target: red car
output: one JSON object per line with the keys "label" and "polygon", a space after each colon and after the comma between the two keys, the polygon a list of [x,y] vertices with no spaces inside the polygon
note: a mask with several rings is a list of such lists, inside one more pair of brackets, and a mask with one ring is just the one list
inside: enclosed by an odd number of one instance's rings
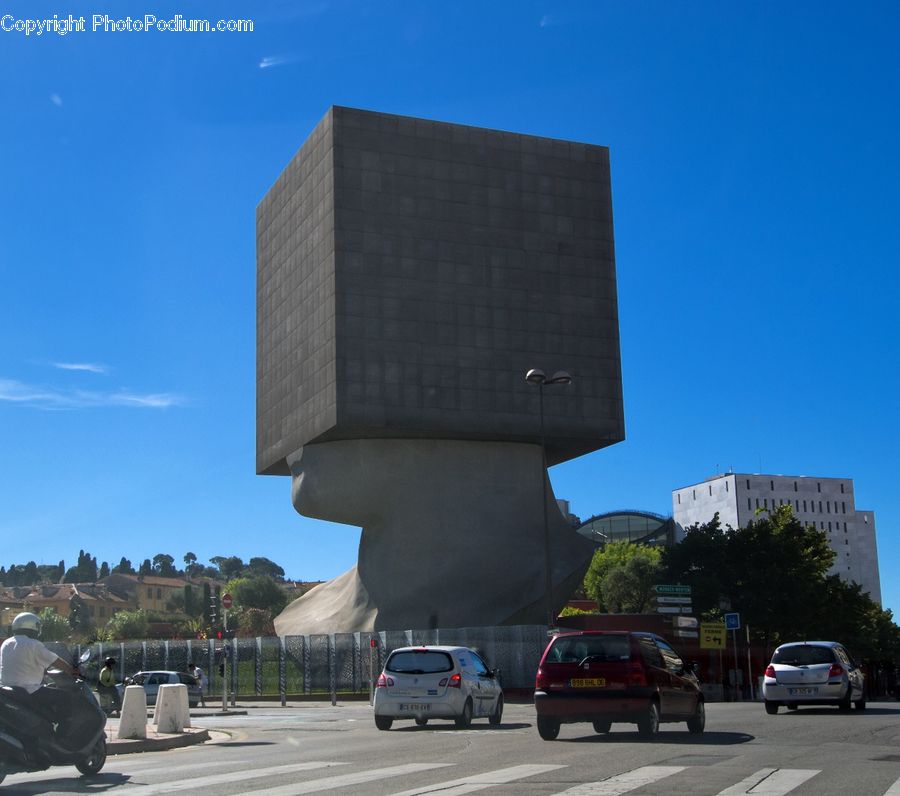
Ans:
{"label": "red car", "polygon": [[543,655],[537,672],[534,698],[539,735],[546,740],[555,740],[563,723],[591,722],[596,733],[608,733],[613,722],[637,723],[639,733],[648,739],[656,736],[661,722],[686,722],[690,733],[703,733],[705,726],[705,709],[703,696],[696,676],[672,647],[660,636],[647,632],[618,632],[584,631],[557,635],[550,642]]}

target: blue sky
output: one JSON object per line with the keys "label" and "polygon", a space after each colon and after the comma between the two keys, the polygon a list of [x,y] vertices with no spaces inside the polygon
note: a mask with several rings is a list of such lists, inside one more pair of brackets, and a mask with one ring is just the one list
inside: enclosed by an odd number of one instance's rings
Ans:
{"label": "blue sky", "polygon": [[[900,248],[900,52],[896,45],[900,6],[895,2],[843,3],[596,2],[396,3],[328,2],[50,3],[0,1],[6,21],[84,14],[88,31],[38,36],[0,29],[0,563],[75,563],[80,547],[109,562],[168,554],[268,556],[298,580],[331,578],[355,564],[359,530],[301,518],[291,507],[289,479],[255,476],[255,206],[321,116],[336,104],[608,145],[611,153],[627,440],[552,470],[554,488],[581,517],[625,506],[671,514],[671,490],[725,470],[854,478],[858,506],[876,512],[884,605],[900,610],[898,450],[898,252]],[[251,33],[90,32],[92,14],[254,20]]]}

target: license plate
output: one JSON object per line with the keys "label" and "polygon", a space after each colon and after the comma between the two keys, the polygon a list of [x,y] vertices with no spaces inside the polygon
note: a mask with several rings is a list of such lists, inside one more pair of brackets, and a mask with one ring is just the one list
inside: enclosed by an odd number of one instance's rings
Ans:
{"label": "license plate", "polygon": [[789,688],[788,691],[789,695],[803,696],[804,695],[813,695],[817,693],[817,688],[804,687],[806,688]]}
{"label": "license plate", "polygon": [[606,682],[605,678],[576,678],[571,680],[571,687],[577,688],[606,687]]}
{"label": "license plate", "polygon": [[401,703],[399,707],[401,711],[426,712],[430,710],[431,706],[429,703]]}

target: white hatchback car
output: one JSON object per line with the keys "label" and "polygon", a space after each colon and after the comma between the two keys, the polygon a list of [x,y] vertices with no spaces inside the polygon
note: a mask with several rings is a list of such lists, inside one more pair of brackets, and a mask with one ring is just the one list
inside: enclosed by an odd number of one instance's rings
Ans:
{"label": "white hatchback car", "polygon": [[374,697],[375,724],[379,730],[389,730],[396,719],[413,719],[419,725],[425,725],[431,718],[454,719],[457,728],[467,728],[475,717],[486,717],[492,725],[500,725],[503,708],[503,695],[499,680],[499,672],[490,669],[477,652],[466,647],[448,646],[399,647],[391,653],[377,682]]}
{"label": "white hatchback car", "polygon": [[801,705],[836,705],[842,710],[849,710],[853,703],[858,710],[865,710],[866,703],[864,674],[847,650],[840,643],[829,641],[809,641],[783,644],[776,649],[763,679],[763,694],[766,712],[771,715],[776,714],[780,705],[784,705],[790,710],[795,710]]}

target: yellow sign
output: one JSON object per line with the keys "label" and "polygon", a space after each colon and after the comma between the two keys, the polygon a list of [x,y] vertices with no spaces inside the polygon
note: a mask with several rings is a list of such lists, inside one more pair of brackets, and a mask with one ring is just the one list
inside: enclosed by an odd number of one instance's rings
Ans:
{"label": "yellow sign", "polygon": [[726,628],[724,623],[720,622],[700,622],[699,645],[701,649],[725,649],[726,645]]}

